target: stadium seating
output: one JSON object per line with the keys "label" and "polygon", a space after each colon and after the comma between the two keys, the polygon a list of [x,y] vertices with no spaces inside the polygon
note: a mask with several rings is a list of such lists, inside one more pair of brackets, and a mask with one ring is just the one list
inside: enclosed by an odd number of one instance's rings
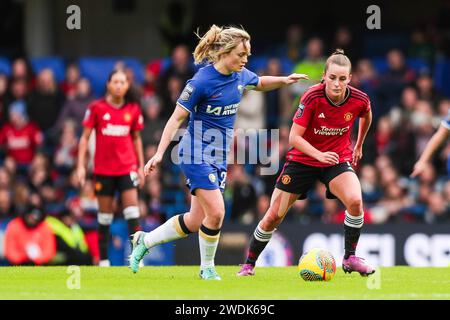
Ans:
{"label": "stadium seating", "polygon": [[79,59],[79,65],[82,76],[87,78],[90,80],[93,92],[98,96],[103,94],[105,90],[105,84],[109,74],[114,68],[116,64],[120,61],[124,62],[125,67],[129,67],[133,70],[135,77],[135,81],[138,83],[142,83],[144,79],[143,66],[138,60],[133,58],[107,57],[84,57]]}
{"label": "stadium seating", "polygon": [[439,59],[436,63],[434,69],[434,80],[436,89],[437,89],[447,97],[450,97],[450,86],[448,85],[450,82],[450,59]]}
{"label": "stadium seating", "polygon": [[[406,60],[406,65],[410,68],[414,70],[417,74],[419,74],[425,71],[430,71],[430,69],[427,63],[422,60],[422,59],[409,58],[407,59]],[[373,65],[378,74],[384,74],[388,69],[388,65],[385,57],[377,57],[371,59]]]}

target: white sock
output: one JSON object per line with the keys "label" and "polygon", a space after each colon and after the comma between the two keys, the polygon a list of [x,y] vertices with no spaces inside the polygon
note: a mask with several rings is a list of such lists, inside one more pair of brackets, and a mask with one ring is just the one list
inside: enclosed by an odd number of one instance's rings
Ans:
{"label": "white sock", "polygon": [[344,224],[350,227],[361,229],[364,223],[364,211],[361,215],[357,216],[352,216],[346,209],[345,212],[345,217]]}
{"label": "white sock", "polygon": [[100,260],[99,262],[99,266],[102,267],[110,267],[110,261],[108,260]]}
{"label": "white sock", "polygon": [[182,238],[186,237],[188,233],[185,233],[180,225],[179,217],[183,215],[178,215],[171,218],[163,224],[154,230],[150,232],[145,234],[144,241],[146,247],[149,248],[153,247],[157,245],[165,243]]}
{"label": "white sock", "polygon": [[202,229],[204,227],[203,224],[199,231],[199,241],[201,261],[201,268],[208,267],[214,267],[214,261],[215,255],[219,241],[220,236],[220,232],[212,236],[205,233]]}

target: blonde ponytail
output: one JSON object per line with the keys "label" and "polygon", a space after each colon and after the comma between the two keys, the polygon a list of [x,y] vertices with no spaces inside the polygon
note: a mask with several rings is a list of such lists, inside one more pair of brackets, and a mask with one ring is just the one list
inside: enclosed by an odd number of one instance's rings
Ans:
{"label": "blonde ponytail", "polygon": [[234,27],[219,27],[216,25],[212,25],[210,29],[201,37],[197,32],[196,35],[200,40],[193,53],[194,59],[196,64],[200,64],[204,62],[213,63],[217,62],[222,54],[225,54],[230,52],[242,42],[250,41],[250,35],[245,30]]}

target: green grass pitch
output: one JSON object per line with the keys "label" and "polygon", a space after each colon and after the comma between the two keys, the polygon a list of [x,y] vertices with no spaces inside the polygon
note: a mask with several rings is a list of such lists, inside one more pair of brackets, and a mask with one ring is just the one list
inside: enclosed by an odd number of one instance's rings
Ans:
{"label": "green grass pitch", "polygon": [[[354,273],[345,275],[340,268],[331,282],[305,282],[297,275],[297,267],[257,268],[256,276],[239,278],[235,276],[239,266],[218,266],[217,270],[223,281],[201,281],[198,277],[198,266],[172,266],[170,267],[143,267],[137,274],[133,274],[127,267],[112,267],[108,268],[90,267],[80,267],[79,272],[71,273],[67,267],[0,267],[0,299],[139,299],[162,300],[255,300],[262,299],[266,300],[365,299],[450,299],[450,268],[429,268],[391,267],[378,269],[376,274],[366,278]],[[80,288],[76,289],[78,283]]]}

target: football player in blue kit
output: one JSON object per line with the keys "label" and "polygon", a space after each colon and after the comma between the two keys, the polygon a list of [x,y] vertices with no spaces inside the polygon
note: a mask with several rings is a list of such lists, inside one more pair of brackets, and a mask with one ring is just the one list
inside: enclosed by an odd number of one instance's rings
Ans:
{"label": "football player in blue kit", "polygon": [[188,128],[179,145],[179,153],[180,167],[186,177],[188,186],[192,195],[190,211],[184,214],[176,215],[154,230],[148,233],[140,232],[135,233],[132,240],[133,249],[130,259],[130,267],[135,274],[139,268],[139,263],[152,247],[164,243],[185,237],[191,233],[198,231],[201,262],[200,269],[200,278],[207,280],[221,280],[214,267],[214,259],[219,240],[221,228],[225,213],[225,208],[222,194],[224,190],[227,170],[227,158],[233,138],[233,129],[237,111],[244,90],[253,89],[263,91],[273,90],[297,82],[302,79],[309,79],[305,74],[294,74],[284,77],[264,76],[260,77],[245,68],[250,52],[250,36],[245,30],[233,27],[219,27],[214,24],[200,40],[193,54],[196,63],[209,63],[204,67],[200,68],[193,78],[188,81],[178,100],[174,112],[165,127],[156,153],[145,165],[144,172],[147,176],[162,161],[163,155],[182,123],[190,116]]}

